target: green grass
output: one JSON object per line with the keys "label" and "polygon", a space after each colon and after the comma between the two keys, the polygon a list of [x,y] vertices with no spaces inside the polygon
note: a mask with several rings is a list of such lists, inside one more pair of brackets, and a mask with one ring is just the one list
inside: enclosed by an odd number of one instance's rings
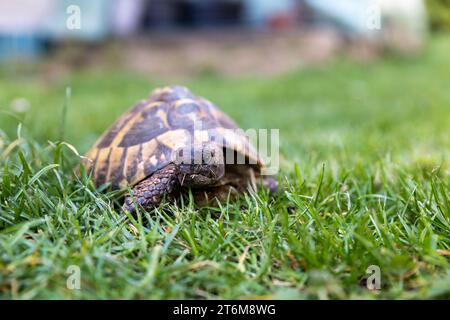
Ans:
{"label": "green grass", "polygon": [[[210,74],[188,80],[158,80],[119,71],[79,71],[66,78],[51,82],[40,77],[2,72],[0,94],[0,290],[1,298],[263,298],[450,298],[450,262],[445,250],[450,250],[450,59],[450,42],[441,37],[432,40],[425,54],[415,59],[390,58],[368,66],[342,60],[319,69],[298,71],[274,78],[224,79]],[[113,204],[120,205],[118,196],[96,190],[87,178],[76,174],[75,168],[79,161],[74,148],[83,153],[120,114],[156,86],[175,82],[187,85],[196,93],[208,97],[229,113],[245,128],[280,128],[282,167],[279,177],[285,191],[271,201],[263,192],[255,196],[246,196],[219,209],[195,209],[188,201],[177,206],[166,205],[152,212],[141,212],[136,216],[127,216],[115,210]],[[380,266],[382,288],[379,293],[370,292],[361,284],[370,264]],[[68,290],[66,270],[71,264],[81,267],[81,290]],[[59,142],[66,85],[72,88],[64,131],[66,144]],[[22,113],[11,110],[11,101],[24,96],[30,103],[29,111]]]}

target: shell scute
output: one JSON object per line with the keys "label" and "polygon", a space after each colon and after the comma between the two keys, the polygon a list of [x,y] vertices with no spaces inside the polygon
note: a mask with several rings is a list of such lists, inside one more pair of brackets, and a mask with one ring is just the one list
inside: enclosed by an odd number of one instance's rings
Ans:
{"label": "shell scute", "polygon": [[256,151],[244,134],[234,130],[239,128],[235,122],[209,101],[200,97],[195,97],[186,87],[174,86],[154,90],[147,100],[142,100],[130,110],[121,116],[100,138],[87,154],[88,161],[84,161],[87,169],[93,171],[94,180],[97,186],[110,181],[114,189],[123,188],[129,185],[134,185],[170,163],[179,149],[194,143],[200,143],[214,140],[223,147],[243,156],[248,159],[250,164],[263,165]]}

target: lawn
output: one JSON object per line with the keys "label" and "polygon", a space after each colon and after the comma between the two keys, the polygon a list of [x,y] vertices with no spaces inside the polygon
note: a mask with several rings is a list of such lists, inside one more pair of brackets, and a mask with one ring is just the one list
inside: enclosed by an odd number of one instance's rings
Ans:
{"label": "lawn", "polygon": [[[80,70],[55,81],[35,74],[12,73],[10,68],[2,68],[0,79],[0,297],[5,299],[54,298],[147,298],[156,299],[179,298],[248,298],[307,299],[450,298],[450,40],[438,37],[431,40],[424,54],[416,58],[389,57],[368,66],[341,59],[323,67],[299,70],[278,77],[230,79],[209,73],[188,79],[158,79],[128,72]],[[245,128],[280,128],[281,171],[279,177],[284,191],[271,200],[264,191],[218,208],[196,209],[187,201],[177,206],[166,204],[156,210],[126,216],[113,207],[121,201],[118,195],[95,189],[91,181],[75,172],[79,157],[119,115],[157,86],[175,82],[183,84],[216,103]],[[370,265],[380,266],[382,288],[376,293],[363,286]],[[71,290],[66,286],[67,268],[73,264],[81,269],[81,290]],[[66,120],[62,120],[66,85],[71,87]],[[24,113],[17,109],[24,103],[17,98],[26,98],[30,106]]]}

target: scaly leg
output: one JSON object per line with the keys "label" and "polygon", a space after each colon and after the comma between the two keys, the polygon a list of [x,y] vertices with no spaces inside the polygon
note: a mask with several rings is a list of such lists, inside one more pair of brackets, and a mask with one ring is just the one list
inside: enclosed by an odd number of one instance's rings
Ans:
{"label": "scaly leg", "polygon": [[172,193],[179,183],[177,178],[178,170],[176,166],[171,164],[156,172],[146,179],[134,186],[132,192],[132,196],[127,195],[124,202],[123,209],[132,213],[135,211],[135,203],[147,209],[154,208],[160,204],[165,194],[169,194]]}

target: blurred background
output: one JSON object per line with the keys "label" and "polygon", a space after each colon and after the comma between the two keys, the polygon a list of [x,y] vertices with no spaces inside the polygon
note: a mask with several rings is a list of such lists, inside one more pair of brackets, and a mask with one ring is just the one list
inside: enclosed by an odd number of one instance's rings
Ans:
{"label": "blurred background", "polygon": [[[74,66],[112,63],[152,74],[168,75],[207,71],[217,71],[227,74],[255,73],[261,74],[286,72],[303,64],[320,63],[331,58],[343,49],[361,59],[373,59],[387,50],[405,53],[416,53],[422,48],[428,27],[425,3],[421,0],[346,0],[342,1],[322,0],[98,0],[20,0],[12,2],[3,0],[0,4],[0,60],[4,62],[26,58],[44,58],[49,55],[61,59],[61,68]],[[429,4],[433,28],[448,27],[448,10],[445,6],[446,0],[430,0]]]}
{"label": "blurred background", "polygon": [[[449,298],[450,199],[450,0],[0,0],[0,299],[114,298],[287,299],[408,299]],[[268,202],[265,197],[247,197],[218,211],[193,209],[185,203],[172,217],[166,209],[155,215],[126,216],[107,208],[114,203],[122,204],[118,195],[99,196],[79,175],[74,148],[83,155],[118,117],[157,87],[172,84],[184,85],[215,103],[244,128],[279,129],[281,194]],[[381,268],[382,290],[366,292],[368,270],[375,265]],[[77,273],[68,271],[79,264],[82,290],[71,290],[63,284]]]}
{"label": "blurred background", "polygon": [[[184,84],[215,102],[245,127],[280,128],[283,141],[282,148],[286,154],[295,149],[290,157],[297,161],[304,156],[302,151],[333,157],[333,147],[340,148],[349,141],[356,153],[374,149],[383,154],[396,146],[393,140],[400,141],[398,149],[420,154],[436,149],[442,151],[442,143],[448,146],[448,132],[450,100],[447,87],[450,79],[449,56],[450,0],[225,0],[0,0],[0,127],[5,140],[14,136],[19,122],[39,141],[57,140],[63,125],[66,138],[83,152],[122,113],[157,86],[175,83]],[[69,106],[66,123],[62,118],[64,104]],[[71,88],[69,99],[67,87]]]}

